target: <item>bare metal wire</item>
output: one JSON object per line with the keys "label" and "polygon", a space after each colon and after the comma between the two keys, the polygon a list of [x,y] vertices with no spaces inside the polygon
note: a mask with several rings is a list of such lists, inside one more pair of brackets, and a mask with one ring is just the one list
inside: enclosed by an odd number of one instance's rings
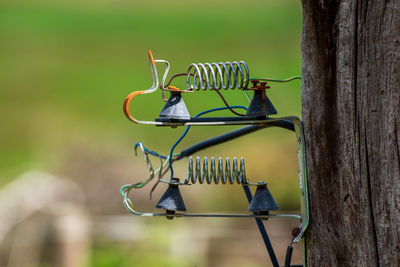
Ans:
{"label": "bare metal wire", "polygon": [[246,176],[244,159],[242,156],[240,162],[240,167],[238,167],[238,162],[236,157],[233,158],[233,162],[232,167],[228,156],[225,160],[225,165],[223,164],[223,160],[220,156],[218,160],[218,165],[216,168],[216,162],[215,157],[211,158],[210,166],[207,157],[204,157],[202,166],[201,163],[200,157],[196,157],[196,162],[194,167],[193,162],[193,158],[191,155],[189,158],[188,171],[187,177],[185,183],[190,183],[194,184],[198,182],[202,185],[205,181],[208,185],[212,183],[219,184],[220,182],[223,184],[235,184],[233,183],[242,184],[250,184]]}
{"label": "bare metal wire", "polygon": [[212,90],[229,89],[243,89],[247,88],[250,80],[249,75],[249,70],[246,63],[243,61],[232,61],[234,62],[202,63],[192,63],[189,67],[187,73],[187,84],[188,90],[204,90],[208,89]]}
{"label": "bare metal wire", "polygon": [[296,219],[301,221],[301,216],[294,214],[270,214],[266,215],[244,214],[239,214],[217,213],[174,213],[176,214],[158,213],[142,212],[135,210],[135,209],[131,200],[129,197],[130,189],[128,189],[123,191],[123,203],[127,210],[131,213],[138,216],[153,217],[198,217],[229,218],[259,218],[263,219],[274,218],[287,218]]}

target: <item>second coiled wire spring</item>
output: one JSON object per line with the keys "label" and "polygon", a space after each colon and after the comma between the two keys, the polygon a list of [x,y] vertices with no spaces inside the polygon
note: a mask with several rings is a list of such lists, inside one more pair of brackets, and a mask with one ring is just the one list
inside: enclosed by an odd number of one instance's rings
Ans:
{"label": "second coiled wire spring", "polygon": [[243,157],[241,157],[240,162],[240,166],[238,169],[237,157],[233,158],[233,165],[231,170],[231,166],[229,157],[226,158],[225,167],[224,170],[223,161],[221,157],[219,157],[218,162],[218,167],[216,168],[215,158],[213,156],[211,159],[211,164],[209,169],[209,166],[207,157],[204,157],[202,169],[200,162],[200,157],[197,157],[195,167],[193,167],[193,158],[189,156],[188,174],[185,183],[190,183],[194,184],[198,181],[201,185],[206,181],[209,185],[213,182],[218,185],[221,180],[222,185],[228,182],[231,184],[237,183],[238,184],[247,184],[248,182],[245,171],[245,165]]}
{"label": "second coiled wire spring", "polygon": [[243,89],[247,88],[250,80],[249,75],[249,70],[246,63],[243,61],[232,61],[234,62],[202,63],[197,64],[193,63],[189,66],[187,73],[187,86],[189,90],[204,90],[208,89],[212,90],[229,89]]}

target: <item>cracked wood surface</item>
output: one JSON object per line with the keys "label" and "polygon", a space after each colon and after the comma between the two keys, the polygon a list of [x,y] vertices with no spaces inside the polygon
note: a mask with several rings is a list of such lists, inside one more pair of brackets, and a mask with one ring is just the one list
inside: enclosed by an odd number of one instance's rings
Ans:
{"label": "cracked wood surface", "polygon": [[303,8],[302,64],[302,96],[308,170],[311,221],[307,234],[307,261],[309,266],[400,266],[400,132],[400,1],[320,1],[302,0]]}

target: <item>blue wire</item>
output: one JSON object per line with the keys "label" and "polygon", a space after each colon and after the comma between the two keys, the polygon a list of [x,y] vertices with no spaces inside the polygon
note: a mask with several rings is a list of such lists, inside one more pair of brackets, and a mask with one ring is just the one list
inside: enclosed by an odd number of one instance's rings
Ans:
{"label": "blue wire", "polygon": [[[175,148],[186,135],[189,130],[191,126],[187,126],[187,127],[184,132],[179,139],[175,142],[170,151],[169,158],[169,165],[171,176],[170,175],[170,179],[172,182],[173,175],[172,158],[173,152]],[[219,107],[221,108],[216,108],[208,110],[201,112],[195,116],[195,118],[199,117],[205,114],[216,111],[225,110],[229,108],[227,107]],[[247,108],[243,106],[231,106],[231,108],[240,108],[246,110],[247,110]],[[180,159],[180,158],[181,157],[177,158]]]}
{"label": "blue wire", "polygon": [[[159,154],[153,151],[151,151],[145,147],[143,146],[145,152],[146,152],[152,155],[157,157],[161,157],[163,159],[167,159],[167,157]],[[137,147],[139,146],[140,142],[137,142],[134,147],[134,148],[136,152]]]}

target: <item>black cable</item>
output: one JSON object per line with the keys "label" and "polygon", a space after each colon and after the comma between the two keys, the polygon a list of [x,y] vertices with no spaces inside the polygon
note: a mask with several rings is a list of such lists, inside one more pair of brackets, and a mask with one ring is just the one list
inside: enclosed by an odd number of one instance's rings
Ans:
{"label": "black cable", "polygon": [[[247,134],[257,131],[261,129],[268,128],[273,126],[295,131],[294,125],[292,121],[288,120],[278,120],[270,123],[266,125],[255,125],[247,126],[231,132],[212,138],[205,140],[194,145],[182,151],[178,159],[189,156],[203,149],[219,144],[223,143]],[[256,222],[266,247],[273,266],[276,267],[280,267],[278,262],[271,243],[264,225],[261,219],[255,218]],[[252,195],[247,185],[243,185],[244,190],[247,198],[250,204],[252,199]],[[285,264],[289,264],[290,267],[291,254],[292,250],[286,254]]]}
{"label": "black cable", "polygon": [[259,126],[257,125],[247,126],[231,132],[215,137],[205,140],[194,145],[182,151],[179,158],[187,157],[199,151],[215,145],[223,143],[234,139],[253,132],[266,128],[274,126],[284,128],[289,130],[294,131],[294,125],[292,121],[286,120],[281,120],[279,121],[275,121],[268,124]]}
{"label": "black cable", "polygon": [[285,262],[284,267],[291,267],[291,261],[293,249],[292,245],[290,244],[287,249],[285,257]]}

